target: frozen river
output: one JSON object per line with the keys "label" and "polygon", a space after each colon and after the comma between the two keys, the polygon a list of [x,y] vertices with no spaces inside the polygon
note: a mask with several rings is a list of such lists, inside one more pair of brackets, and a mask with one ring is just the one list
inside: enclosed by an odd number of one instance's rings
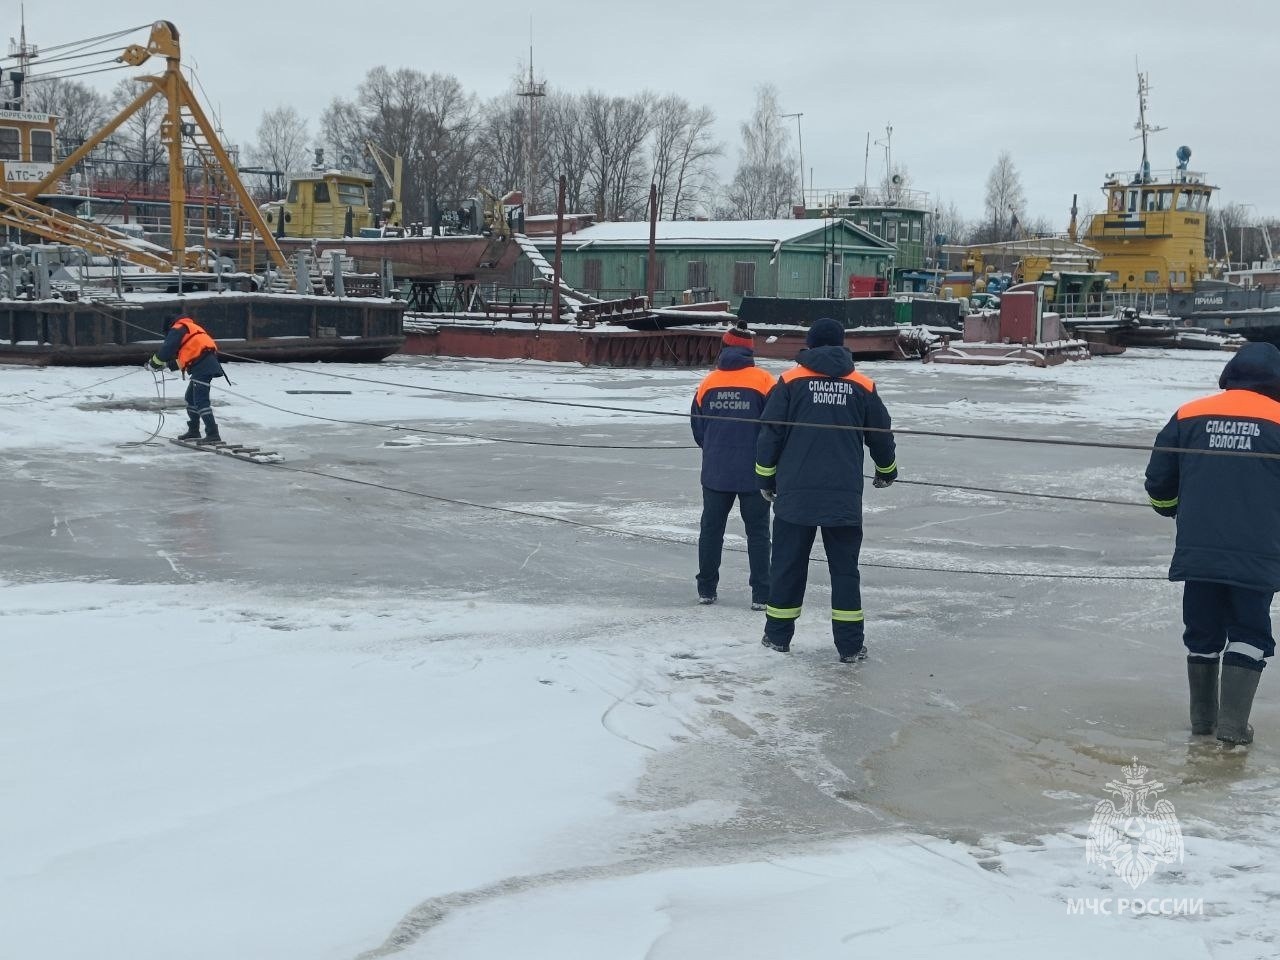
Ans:
{"label": "frozen river", "polygon": [[[694,604],[699,459],[683,415],[702,371],[616,371],[536,364],[397,359],[378,366],[231,366],[231,388],[213,391],[225,437],[279,450],[285,470],[144,442],[157,426],[153,378],[142,370],[0,369],[0,956],[50,958],[496,958],[1059,957],[1258,958],[1275,956],[1280,712],[1265,674],[1254,717],[1259,742],[1245,753],[1190,742],[1177,586],[1164,581],[1174,527],[1142,505],[1143,452],[902,435],[899,485],[868,491],[863,579],[870,662],[839,665],[829,637],[825,567],[817,563],[791,656],[761,649],[762,615],[749,612],[745,555],[727,553],[718,606]],[[1214,390],[1225,354],[1139,352],[1041,371],[865,363],[900,428],[1148,445],[1178,403]],[[1095,805],[1136,757],[1175,807],[1186,851],[1135,889],[1084,855]],[[958,486],[1127,501],[1101,505],[964,490]],[[183,412],[172,406],[163,437],[182,429]],[[505,396],[590,404],[592,408],[524,403]],[[429,434],[338,421],[367,421],[437,431]]]}

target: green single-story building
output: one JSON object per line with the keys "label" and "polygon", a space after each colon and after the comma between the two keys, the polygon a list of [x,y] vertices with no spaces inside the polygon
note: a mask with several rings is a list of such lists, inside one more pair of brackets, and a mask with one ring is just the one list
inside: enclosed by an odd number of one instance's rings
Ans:
{"label": "green single-story building", "polygon": [[[853,286],[865,289],[876,280],[889,277],[894,265],[895,245],[842,218],[826,220],[664,221],[657,223],[655,307],[696,300],[727,300],[735,309],[745,295],[802,298],[849,296],[852,278],[859,278]],[[563,237],[563,275],[567,285],[605,300],[642,294],[647,290],[649,226],[648,222],[610,222],[588,226]],[[531,238],[548,260],[554,255],[554,236]]]}

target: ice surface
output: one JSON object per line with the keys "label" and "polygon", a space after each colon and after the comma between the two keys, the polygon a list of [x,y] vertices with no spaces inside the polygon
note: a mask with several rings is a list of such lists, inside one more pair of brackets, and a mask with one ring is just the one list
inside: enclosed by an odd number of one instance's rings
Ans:
{"label": "ice surface", "polygon": [[[1051,957],[1258,958],[1275,956],[1277,717],[1264,675],[1250,751],[1221,752],[1187,737],[1176,587],[1160,580],[1043,582],[998,575],[902,572],[894,566],[1161,577],[1168,561],[1172,527],[1142,507],[1081,505],[955,490],[947,482],[1140,501],[1143,453],[902,436],[901,476],[944,485],[868,491],[864,591],[872,659],[854,670],[836,663],[825,623],[826,573],[816,564],[793,652],[786,658],[760,648],[741,553],[727,552],[717,606],[693,605],[694,551],[201,455],[162,443],[137,447],[157,426],[151,375],[119,369],[1,369],[0,381],[0,758],[0,955],[38,958],[677,957]],[[230,366],[234,385],[213,391],[224,435],[282,451],[291,466],[682,541],[697,537],[698,457],[682,415],[702,371],[620,371],[542,364],[399,359],[376,366]],[[1224,355],[1136,353],[1045,370],[866,364],[900,427],[1148,443],[1180,402],[1214,389]],[[1185,860],[1161,868],[1136,892],[1083,856],[1094,806],[1134,756],[1165,784],[1186,836]],[[1072,916],[1070,899],[1203,900],[1196,916]],[[621,450],[518,446],[333,422],[366,419],[483,436],[676,448]],[[515,396],[625,407],[631,412],[514,403]],[[287,394],[297,389],[351,389],[350,395]],[[430,386],[476,392],[480,398],[431,394]],[[735,519],[728,546],[744,545]]]}

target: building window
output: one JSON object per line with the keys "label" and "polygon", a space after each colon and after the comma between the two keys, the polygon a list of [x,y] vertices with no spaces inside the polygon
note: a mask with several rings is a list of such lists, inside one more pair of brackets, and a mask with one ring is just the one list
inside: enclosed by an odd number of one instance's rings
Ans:
{"label": "building window", "polygon": [[603,274],[602,261],[597,258],[583,260],[583,285],[588,289],[599,291],[603,286],[602,278]]}
{"label": "building window", "polygon": [[753,295],[755,290],[756,263],[752,261],[747,262],[735,262],[734,268],[733,295]]}
{"label": "building window", "polygon": [[913,221],[911,224],[911,240],[915,242],[920,242],[922,238],[922,223],[919,221]]}
{"label": "building window", "polygon": [[1150,285],[1159,284],[1159,272],[1156,270],[1149,270],[1144,272],[1144,282]]}
{"label": "building window", "polygon": [[51,163],[53,159],[53,132],[46,130],[32,130],[30,134],[31,144],[31,161],[39,163]]}
{"label": "building window", "polygon": [[884,239],[891,243],[896,243],[898,238],[898,222],[895,220],[885,220],[885,230]]}
{"label": "building window", "polygon": [[707,280],[708,274],[706,261],[700,260],[687,262],[687,288],[692,289],[707,288],[708,284]]}
{"label": "building window", "polygon": [[0,127],[0,160],[21,160],[21,146],[20,131],[13,127]]}

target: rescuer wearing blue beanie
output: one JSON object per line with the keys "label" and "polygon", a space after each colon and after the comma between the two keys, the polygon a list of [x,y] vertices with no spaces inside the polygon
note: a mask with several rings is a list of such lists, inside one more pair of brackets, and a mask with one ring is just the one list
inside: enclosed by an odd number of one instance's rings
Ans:
{"label": "rescuer wearing blue beanie", "polygon": [[811,548],[820,527],[831,579],[831,628],[840,661],[850,663],[866,658],[858,560],[862,541],[862,510],[864,445],[875,464],[874,488],[886,488],[898,477],[890,418],[873,381],[855,370],[851,352],[844,347],[844,327],[831,317],[813,321],[795,367],[784,373],[766,400],[756,451],[756,476],[764,497],[775,502],[770,583],[763,646],[783,653],[789,650],[803,603]]}

